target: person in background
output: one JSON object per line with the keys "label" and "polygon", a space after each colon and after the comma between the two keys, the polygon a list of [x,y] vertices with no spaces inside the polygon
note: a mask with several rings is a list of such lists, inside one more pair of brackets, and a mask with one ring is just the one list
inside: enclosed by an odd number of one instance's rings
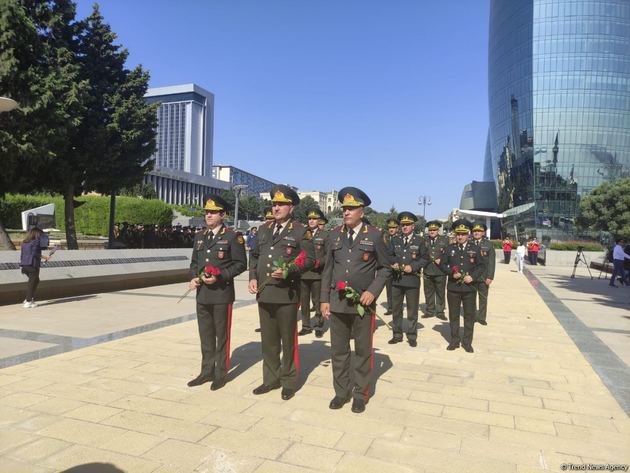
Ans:
{"label": "person in background", "polygon": [[509,264],[511,259],[511,251],[512,253],[513,244],[508,235],[502,242],[502,247],[504,255],[504,264]]}
{"label": "person in background", "polygon": [[527,251],[524,241],[520,241],[519,245],[517,248],[516,252],[517,256],[516,257],[517,269],[519,273],[523,272],[525,256]]}
{"label": "person in background", "polygon": [[25,274],[28,278],[26,297],[23,303],[23,308],[33,308],[38,306],[34,301],[35,293],[40,280],[39,275],[41,264],[41,260],[48,261],[50,257],[42,256],[41,240],[43,232],[38,227],[33,227],[27,232],[26,236],[21,245],[20,265],[22,274]]}
{"label": "person in background", "polygon": [[535,238],[537,237],[533,237],[531,248],[531,264],[535,266],[538,265],[538,256],[540,249],[540,242]]}
{"label": "person in background", "polygon": [[623,238],[619,238],[616,240],[616,244],[613,250],[613,272],[611,276],[609,285],[612,287],[618,287],[614,284],[616,277],[621,277],[623,282],[624,272],[624,259],[630,259],[630,255],[624,251],[625,240]]}
{"label": "person in background", "polygon": [[247,236],[247,242],[246,246],[248,251],[252,251],[251,250],[255,245],[257,237],[257,227],[252,227],[249,232]]}

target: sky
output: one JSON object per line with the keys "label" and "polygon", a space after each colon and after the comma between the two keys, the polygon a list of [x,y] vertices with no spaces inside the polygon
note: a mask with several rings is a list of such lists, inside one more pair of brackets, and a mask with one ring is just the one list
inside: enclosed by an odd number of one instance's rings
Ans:
{"label": "sky", "polygon": [[[274,182],[291,184],[303,191],[327,191],[348,186],[359,187],[370,196],[374,210],[387,211],[392,207],[422,215],[417,197],[430,195],[432,204],[426,207],[426,218],[445,218],[459,203],[463,186],[473,180],[481,180],[488,120],[487,77],[488,0],[178,0],[102,0],[100,11],[118,37],[118,42],[129,50],[129,68],[139,64],[150,71],[152,88],[194,82],[214,94],[214,163],[235,166]],[[79,0],[77,18],[88,16],[94,2]]]}

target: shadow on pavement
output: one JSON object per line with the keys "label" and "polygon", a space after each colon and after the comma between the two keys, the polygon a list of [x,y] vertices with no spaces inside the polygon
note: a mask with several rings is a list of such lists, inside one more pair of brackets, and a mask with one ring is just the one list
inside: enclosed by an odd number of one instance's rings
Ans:
{"label": "shadow on pavement", "polygon": [[62,471],[61,473],[125,473],[124,471],[112,464],[106,463],[87,463],[89,464],[78,465]]}
{"label": "shadow on pavement", "polygon": [[[610,307],[626,307],[630,306],[630,289],[626,286],[622,286],[615,288],[609,287],[608,280],[600,279],[596,277],[592,280],[588,277],[578,276],[575,278],[565,277],[557,275],[551,275],[547,276],[535,275],[539,280],[549,288],[550,283],[558,287],[578,293],[589,294],[595,296],[589,301]],[[569,300],[567,299],[561,298],[561,300]]]}
{"label": "shadow on pavement", "polygon": [[87,300],[92,299],[98,297],[95,293],[90,295],[79,296],[73,297],[69,297],[60,299],[56,299],[49,301],[36,304],[40,307],[42,307],[57,304],[72,302]]}
{"label": "shadow on pavement", "polygon": [[377,391],[376,387],[380,377],[390,369],[393,365],[389,356],[385,354],[377,352],[375,348],[374,357],[373,378],[373,382],[371,385],[371,392],[370,397],[374,396]]}
{"label": "shadow on pavement", "polygon": [[261,342],[258,341],[254,342],[249,342],[234,349],[230,358],[230,366],[232,367],[227,376],[227,380],[228,382],[236,378],[247,370],[259,361],[261,360]]}
{"label": "shadow on pavement", "polygon": [[300,372],[299,377],[298,390],[301,389],[306,382],[309,376],[315,368],[323,364],[323,366],[329,366],[329,363],[325,363],[326,361],[330,362],[331,352],[330,347],[322,340],[315,340],[308,344],[302,343],[299,344],[299,362]]}
{"label": "shadow on pavement", "polygon": [[433,325],[433,330],[437,332],[442,336],[445,341],[450,343],[450,324],[447,322],[443,322],[438,325]]}

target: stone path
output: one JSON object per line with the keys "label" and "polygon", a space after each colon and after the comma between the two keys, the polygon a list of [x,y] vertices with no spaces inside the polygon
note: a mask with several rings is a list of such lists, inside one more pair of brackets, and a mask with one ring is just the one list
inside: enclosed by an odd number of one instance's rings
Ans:
{"label": "stone path", "polygon": [[[234,311],[232,339],[232,369],[227,386],[213,393],[207,385],[188,389],[185,382],[196,375],[200,364],[196,322],[189,321],[0,369],[0,472],[53,472],[100,461],[110,466],[80,471],[131,472],[384,472],[505,472],[562,471],[562,464],[630,464],[630,419],[526,278],[498,264],[498,276],[490,292],[488,327],[475,327],[474,354],[446,351],[447,324],[435,319],[424,319],[417,349],[404,344],[388,345],[389,330],[381,325],[375,334],[376,388],[364,414],[352,414],[349,404],[339,412],[327,409],[333,395],[328,338],[300,337],[301,389],[291,401],[282,401],[278,390],[258,397],[250,391],[261,382],[260,343],[257,332],[257,308],[243,296],[244,280],[238,284],[242,307]],[[182,285],[127,291],[137,295],[99,295],[95,298],[23,311],[15,306],[0,307],[0,328],[11,331],[30,324],[30,330],[41,334],[48,321],[51,335],[90,339],[126,329],[123,309],[148,320],[181,318],[194,310],[193,299],[174,304]],[[13,352],[27,353],[34,347],[12,347]],[[94,321],[98,328],[86,328],[86,319]],[[5,338],[20,343],[13,335]]]}

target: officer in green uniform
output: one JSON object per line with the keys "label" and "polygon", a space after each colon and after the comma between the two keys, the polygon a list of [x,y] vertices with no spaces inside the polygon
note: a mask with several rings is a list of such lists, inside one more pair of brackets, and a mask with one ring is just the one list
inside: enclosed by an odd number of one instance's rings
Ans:
{"label": "officer in green uniform", "polygon": [[461,344],[465,351],[470,353],[474,351],[472,345],[476,305],[475,303],[476,291],[475,283],[481,281],[485,273],[485,268],[478,246],[469,241],[471,223],[461,218],[453,223],[453,228],[456,234],[456,243],[449,246],[441,264],[443,271],[448,274],[447,296],[449,315],[451,340],[446,350],[454,350],[460,346],[460,337],[459,331],[460,323],[460,310],[463,305],[464,319],[464,333]]}
{"label": "officer in green uniform", "polygon": [[318,228],[321,230],[325,230],[328,223],[328,219],[324,216],[322,214],[322,216],[318,221]]}
{"label": "officer in green uniform", "polygon": [[297,335],[305,335],[311,333],[313,329],[310,318],[310,308],[311,300],[315,311],[315,333],[317,338],[323,337],[323,332],[324,320],[320,310],[321,276],[324,266],[326,254],[326,240],[328,233],[326,230],[320,230],[318,224],[321,219],[324,219],[324,214],[318,209],[309,211],[307,216],[308,222],[308,227],[312,234],[312,240],[315,251],[315,260],[314,267],[309,271],[303,273],[300,281],[301,295],[301,302],[302,328]]}
{"label": "officer in green uniform", "polygon": [[265,212],[265,221],[267,222],[271,222],[275,220],[274,215],[272,209],[266,209]]}
{"label": "officer in green uniform", "polygon": [[486,316],[487,318],[487,308],[489,288],[494,278],[496,261],[496,256],[495,249],[492,243],[486,236],[487,226],[482,223],[475,223],[472,228],[473,241],[479,248],[485,267],[485,274],[481,281],[477,283],[478,299],[478,310],[476,316],[476,322],[482,325],[487,325]]}
{"label": "officer in green uniform", "polygon": [[[257,396],[282,387],[281,396],[283,400],[291,399],[294,395],[297,387],[299,363],[297,341],[297,309],[300,299],[300,278],[303,273],[311,269],[314,263],[314,251],[311,232],[307,227],[292,218],[293,210],[300,200],[296,192],[288,186],[276,185],[270,191],[274,221],[261,224],[256,244],[250,253],[249,292],[257,295],[261,332],[263,363],[263,384],[252,391]],[[282,267],[274,269],[276,261],[288,265],[288,273],[286,278]],[[295,261],[302,261],[301,266]]]}
{"label": "officer in green uniform", "polygon": [[[353,397],[352,411],[356,413],[363,412],[368,398],[371,373],[373,362],[373,336],[375,320],[375,303],[391,273],[388,251],[382,231],[363,222],[364,207],[370,204],[370,199],[362,190],[352,187],[346,187],[339,191],[338,197],[342,205],[344,224],[334,229],[329,233],[327,255],[322,277],[321,312],[330,322],[333,380],[335,395],[328,406],[332,409],[339,409]],[[361,316],[355,303],[346,297],[350,290],[343,287],[352,288],[360,296],[359,303],[366,312]],[[351,355],[350,338],[354,338],[355,355],[351,373]]]}
{"label": "officer in green uniform", "polygon": [[207,228],[195,235],[190,267],[191,277],[189,288],[197,289],[196,309],[202,356],[201,373],[194,379],[188,382],[188,386],[196,386],[212,380],[211,390],[217,390],[225,385],[230,355],[230,338],[232,307],[235,297],[233,279],[248,268],[243,236],[224,226],[223,222],[228,205],[224,199],[217,195],[210,195],[205,200],[205,221]]}
{"label": "officer in green uniform", "polygon": [[400,224],[401,234],[391,238],[391,244],[394,253],[392,285],[393,319],[393,338],[387,343],[392,344],[401,342],[403,338],[403,303],[406,298],[408,324],[406,332],[408,342],[411,347],[417,347],[417,325],[420,290],[420,273],[422,269],[428,262],[426,250],[421,237],[413,233],[418,218],[411,212],[406,211],[398,214],[397,220]]}
{"label": "officer in green uniform", "polygon": [[423,273],[424,291],[426,303],[425,313],[421,318],[429,318],[435,316],[442,320],[447,320],[444,312],[445,306],[446,275],[440,268],[441,262],[449,244],[447,235],[439,235],[439,230],[442,225],[440,221],[434,220],[427,223],[427,235],[423,238],[423,242],[426,249],[429,261],[425,267]]}
{"label": "officer in green uniform", "polygon": [[[399,226],[399,222],[395,219],[389,219],[387,222],[388,232],[386,235],[386,244],[390,246],[390,252],[394,251],[391,245],[392,238],[398,234]],[[389,278],[386,284],[387,308],[385,315],[391,315],[393,307],[392,298],[392,278]]]}

